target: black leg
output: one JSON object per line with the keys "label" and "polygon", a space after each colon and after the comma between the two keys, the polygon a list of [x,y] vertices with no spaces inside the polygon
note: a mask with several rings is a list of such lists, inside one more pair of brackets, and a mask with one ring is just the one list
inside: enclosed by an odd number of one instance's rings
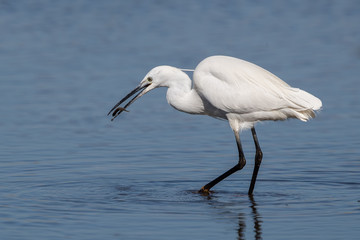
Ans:
{"label": "black leg", "polygon": [[246,160],[243,152],[240,140],[239,132],[234,132],[236,140],[238,150],[239,154],[239,160],[237,164],[226,172],[210,182],[202,187],[199,192],[202,193],[208,193],[211,188],[221,181],[237,171],[241,170],[245,165],[246,164]]}
{"label": "black leg", "polygon": [[252,195],[255,185],[256,180],[260,165],[262,160],[263,154],[260,147],[257,137],[256,132],[254,127],[251,128],[253,138],[255,145],[256,150],[255,159],[255,163],[252,177],[251,182],[248,193],[250,195]]}

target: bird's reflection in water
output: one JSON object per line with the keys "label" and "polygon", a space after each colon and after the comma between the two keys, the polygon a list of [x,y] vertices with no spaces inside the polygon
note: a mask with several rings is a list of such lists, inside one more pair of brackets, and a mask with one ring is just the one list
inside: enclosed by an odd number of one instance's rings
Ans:
{"label": "bird's reflection in water", "polygon": [[238,240],[244,240],[245,238],[246,223],[244,213],[240,213],[239,216],[239,222],[237,232],[238,236]]}
{"label": "bird's reflection in water", "polygon": [[250,207],[252,210],[252,215],[254,226],[255,239],[257,240],[262,239],[261,235],[262,235],[261,223],[262,225],[261,217],[257,210],[257,205],[254,199],[253,195],[249,195],[249,199],[251,203]]}
{"label": "bird's reflection in water", "polygon": [[[257,210],[257,205],[252,195],[249,195],[250,206],[252,219],[253,225],[253,230],[255,234],[254,239],[258,240],[262,239],[262,234],[261,223],[262,225],[261,217]],[[239,220],[237,232],[238,236],[238,240],[244,240],[246,239],[245,235],[246,227],[246,221],[245,214],[240,212],[239,216]]]}
{"label": "bird's reflection in water", "polygon": [[[254,198],[254,196],[250,195],[248,196],[249,200],[249,204],[251,220],[253,226],[254,238],[255,240],[259,240],[262,239],[262,223],[261,216],[258,211],[257,206],[257,204]],[[248,208],[244,208],[243,211],[238,214],[238,226],[236,230],[237,230],[237,239],[239,240],[252,239],[250,238],[245,236],[245,235],[247,228],[246,222],[251,222],[247,218],[248,215],[246,209]],[[212,202],[209,202],[211,206],[218,208],[223,208],[213,202],[212,200],[214,200],[211,195],[212,194],[201,194],[208,200]],[[235,204],[239,204],[238,202]]]}

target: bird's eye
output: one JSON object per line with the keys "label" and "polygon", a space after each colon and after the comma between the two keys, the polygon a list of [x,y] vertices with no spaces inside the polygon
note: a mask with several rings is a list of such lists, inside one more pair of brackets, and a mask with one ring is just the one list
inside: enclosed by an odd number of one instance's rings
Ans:
{"label": "bird's eye", "polygon": [[149,77],[147,78],[148,82],[152,82],[153,81],[152,77]]}

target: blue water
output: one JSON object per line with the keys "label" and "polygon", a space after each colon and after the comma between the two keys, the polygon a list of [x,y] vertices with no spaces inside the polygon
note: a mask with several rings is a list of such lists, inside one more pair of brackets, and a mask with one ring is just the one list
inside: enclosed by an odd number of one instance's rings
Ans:
{"label": "blue water", "polygon": [[[359,82],[360,70],[360,4],[355,1],[84,1],[0,1],[0,239],[291,239],[358,239],[360,232],[360,134],[359,125],[360,111]],[[164,64],[193,69],[203,58],[216,54],[230,55],[251,61],[273,72],[291,85],[308,91],[322,99],[324,107],[315,119],[307,123],[295,120],[257,124],[257,132],[264,156],[253,198],[247,196],[253,165],[254,148],[250,132],[243,132],[241,136],[248,163],[243,170],[216,186],[209,197],[195,193],[200,187],[235,164],[237,152],[233,134],[226,122],[203,116],[188,115],[172,109],[165,100],[165,89],[154,90],[132,105],[129,112],[112,121],[105,115],[115,103],[133,89],[152,67]]]}

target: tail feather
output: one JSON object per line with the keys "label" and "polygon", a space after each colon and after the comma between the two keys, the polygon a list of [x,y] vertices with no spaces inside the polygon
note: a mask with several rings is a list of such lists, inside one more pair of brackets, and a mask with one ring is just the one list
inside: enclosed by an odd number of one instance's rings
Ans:
{"label": "tail feather", "polygon": [[299,91],[300,96],[304,101],[308,103],[307,107],[308,106],[311,109],[317,111],[315,110],[320,110],[322,106],[322,101],[318,98],[311,94],[302,90]]}
{"label": "tail feather", "polygon": [[310,119],[315,117],[315,111],[317,111],[321,109],[322,105],[322,103],[320,99],[307,92],[300,89],[294,89],[294,94],[289,98],[292,103],[293,104],[297,106],[296,108],[292,108],[294,116],[299,119],[303,121],[306,121]]}

